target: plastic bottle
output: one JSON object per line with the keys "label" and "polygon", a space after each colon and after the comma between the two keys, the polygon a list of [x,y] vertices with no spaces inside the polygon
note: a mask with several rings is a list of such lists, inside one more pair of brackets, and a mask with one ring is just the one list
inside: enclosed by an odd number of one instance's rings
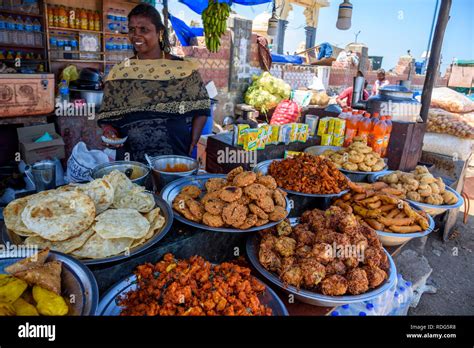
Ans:
{"label": "plastic bottle", "polygon": [[[70,41],[70,43],[72,51],[77,51],[79,50],[78,43],[77,39],[74,37],[72,37]],[[71,54],[72,59],[79,59],[79,53],[77,52],[75,52]]]}
{"label": "plastic bottle", "polygon": [[54,14],[53,7],[52,5],[48,5],[47,9],[48,25],[49,27],[53,27],[54,25]]}
{"label": "plastic bottle", "polygon": [[65,102],[69,102],[69,90],[68,85],[66,80],[62,80],[60,84],[59,89],[60,101],[62,102],[67,101]]}
{"label": "plastic bottle", "polygon": [[81,29],[81,25],[80,10],[79,8],[74,8],[74,13],[75,21],[74,19],[75,25],[75,29]]}
{"label": "plastic bottle", "polygon": [[375,137],[374,132],[375,126],[377,125],[380,120],[379,115],[378,113],[374,113],[372,117],[370,119],[370,131],[368,137],[367,145],[371,147],[373,146]]}
{"label": "plastic bottle", "polygon": [[72,51],[72,47],[70,38],[68,37],[67,37],[63,39],[64,43],[63,47],[64,53],[63,58],[66,59],[72,59],[72,53],[69,52]]}
{"label": "plastic bottle", "polygon": [[51,50],[50,55],[51,59],[56,59],[58,58],[58,54],[57,49],[58,48],[57,43],[57,38],[53,36],[51,36],[49,41],[50,43],[50,48]]}
{"label": "plastic bottle", "polygon": [[[17,36],[15,28],[15,22],[12,16],[8,16],[6,20],[7,38],[7,43],[10,43],[17,42],[16,40]],[[15,41],[14,39],[15,37]]]}
{"label": "plastic bottle", "polygon": [[382,149],[382,157],[386,157],[388,152],[388,147],[391,133],[392,129],[392,125],[391,116],[385,116],[386,130],[384,137],[384,139]]}
{"label": "plastic bottle", "polygon": [[68,24],[69,28],[76,29],[76,12],[74,8],[68,7],[67,10]]}
{"label": "plastic bottle", "polygon": [[100,21],[100,15],[98,11],[95,11],[94,16],[94,29],[95,31],[99,31],[101,30]]}
{"label": "plastic bottle", "polygon": [[80,16],[81,24],[80,28],[83,30],[88,30],[88,22],[87,13],[84,9],[80,9]]}
{"label": "plastic bottle", "polygon": [[34,46],[35,43],[33,29],[33,25],[31,19],[28,17],[27,17],[24,23],[25,39],[24,43],[28,46]]}
{"label": "plastic bottle", "polygon": [[34,45],[38,47],[42,47],[43,46],[43,42],[42,27],[40,22],[36,17],[33,21],[32,26],[33,24],[34,41]]}
{"label": "plastic bottle", "polygon": [[88,26],[88,30],[92,30],[91,31],[95,30],[95,28],[94,21],[95,23],[94,16],[94,12],[92,10],[88,10],[87,12]]}
{"label": "plastic bottle", "polygon": [[58,10],[58,15],[59,27],[64,28],[68,28],[68,15],[65,7],[61,5]]}
{"label": "plastic bottle", "polygon": [[26,35],[24,23],[21,17],[19,16],[18,16],[15,22],[15,27],[17,34],[17,41],[15,41],[15,43],[24,44],[26,41]]}
{"label": "plastic bottle", "polygon": [[352,144],[353,140],[353,138],[357,135],[358,129],[359,115],[357,113],[349,115],[346,119],[346,126],[345,137],[343,146],[346,147]]}
{"label": "plastic bottle", "polygon": [[57,58],[59,59],[63,59],[64,57],[64,49],[65,39],[64,41],[63,37],[58,37],[57,40]]}
{"label": "plastic bottle", "polygon": [[368,141],[368,137],[370,132],[371,125],[370,114],[366,113],[364,116],[359,119],[358,126],[357,136],[360,137],[366,142]]}
{"label": "plastic bottle", "polygon": [[3,44],[9,43],[8,33],[6,23],[6,19],[4,16],[0,15],[0,43]]}
{"label": "plastic bottle", "polygon": [[105,48],[107,56],[106,56],[108,61],[114,60],[113,59],[113,45],[112,38],[107,39],[107,40],[105,44]]}
{"label": "plastic bottle", "polygon": [[52,6],[53,16],[53,26],[55,27],[59,27],[59,7],[57,6]]}

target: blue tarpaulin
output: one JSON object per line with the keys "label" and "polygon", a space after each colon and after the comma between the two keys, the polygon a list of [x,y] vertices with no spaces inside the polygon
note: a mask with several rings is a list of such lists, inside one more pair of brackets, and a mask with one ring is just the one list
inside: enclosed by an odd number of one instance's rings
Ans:
{"label": "blue tarpaulin", "polygon": [[319,53],[317,59],[320,60],[324,58],[328,58],[332,56],[333,50],[331,44],[325,42],[321,44],[320,47]]}
{"label": "blue tarpaulin", "polygon": [[[182,3],[186,5],[195,12],[199,14],[201,14],[205,9],[208,5],[208,0],[178,0]],[[248,6],[258,5],[271,2],[273,0],[233,0],[235,1],[229,0],[218,0],[219,3],[223,3],[223,2],[231,4],[233,3],[241,5]]]}
{"label": "blue tarpaulin", "polygon": [[187,26],[185,22],[178,18],[168,14],[168,17],[175,32],[177,37],[179,40],[182,46],[189,46],[190,42],[193,37],[202,36],[205,34],[203,28],[194,28]]}
{"label": "blue tarpaulin", "polygon": [[275,63],[283,63],[298,64],[302,64],[303,62],[303,58],[297,55],[285,55],[273,53],[271,54],[272,58],[272,62]]}

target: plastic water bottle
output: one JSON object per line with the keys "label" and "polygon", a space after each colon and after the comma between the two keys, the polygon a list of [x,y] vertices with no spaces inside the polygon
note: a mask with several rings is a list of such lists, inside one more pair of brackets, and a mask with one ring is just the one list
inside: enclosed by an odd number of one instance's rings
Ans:
{"label": "plastic water bottle", "polygon": [[51,59],[56,59],[58,58],[57,45],[57,38],[53,36],[51,36],[49,41],[50,43],[50,47],[51,51],[50,55]]}
{"label": "plastic water bottle", "polygon": [[[78,43],[77,39],[74,37],[72,37],[70,41],[70,43],[72,51],[77,51],[79,50]],[[79,53],[75,52],[71,54],[72,59],[79,59]]]}
{"label": "plastic water bottle", "polygon": [[24,44],[26,41],[26,35],[24,22],[20,16],[17,16],[15,27],[17,31],[17,43]]}
{"label": "plastic water bottle", "polygon": [[11,17],[13,16],[8,16],[6,20],[7,39],[7,43],[17,42],[18,41],[14,41],[14,37],[16,37],[15,24],[14,19]]}
{"label": "plastic water bottle", "polygon": [[34,45],[38,47],[44,46],[43,45],[42,27],[40,22],[36,17],[33,22],[34,41]]}
{"label": "plastic water bottle", "polygon": [[67,101],[65,102],[69,102],[69,90],[68,85],[66,80],[62,80],[60,85],[59,87],[60,101],[62,102]]}
{"label": "plastic water bottle", "polygon": [[65,41],[62,37],[58,37],[57,40],[57,55],[58,59],[63,59],[64,57],[64,47]]}
{"label": "plastic water bottle", "polygon": [[1,15],[0,16],[0,43],[4,44],[9,43],[8,33],[7,28],[7,22],[5,17]]}
{"label": "plastic water bottle", "polygon": [[33,24],[30,18],[28,17],[27,17],[24,24],[25,31],[26,45],[31,46],[35,46],[35,38],[33,30]]}

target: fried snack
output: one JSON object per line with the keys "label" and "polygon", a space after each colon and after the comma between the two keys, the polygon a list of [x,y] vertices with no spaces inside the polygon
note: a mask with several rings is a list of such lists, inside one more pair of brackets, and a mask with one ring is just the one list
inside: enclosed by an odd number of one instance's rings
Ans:
{"label": "fried snack", "polygon": [[232,202],[236,201],[241,198],[243,192],[241,188],[236,186],[229,186],[222,188],[220,191],[219,198],[224,201],[227,202]]}
{"label": "fried snack", "polygon": [[354,140],[354,141],[351,145],[336,152],[332,151],[323,153],[324,157],[346,170],[353,171],[374,172],[383,170],[386,166],[384,160],[380,158],[380,155],[375,152],[368,146],[366,144],[363,139]]}
{"label": "fried snack", "polygon": [[[217,265],[213,265],[197,255],[185,260],[176,260],[172,254],[166,254],[161,261],[153,265],[149,263],[138,266],[135,271],[137,279],[137,287],[118,299],[118,304],[122,309],[120,315],[125,316],[204,316],[208,315],[245,316],[251,316],[272,315],[271,309],[260,302],[260,296],[265,292],[265,286],[250,274],[250,269],[230,263],[224,263]],[[268,260],[270,265],[273,260],[270,254]],[[150,296],[150,294],[157,294],[157,296]]]}
{"label": "fried snack", "polygon": [[[333,206],[324,212],[317,209],[303,213],[299,224],[292,228],[285,219],[276,226],[259,232],[261,237],[258,254],[259,260],[263,267],[279,276],[284,284],[306,289],[331,296],[339,296],[347,294],[355,295],[363,293],[380,285],[386,278],[390,267],[384,251],[376,233],[372,228],[363,226],[353,214],[349,213],[338,207]],[[348,246],[355,246],[357,254],[349,252]]]}
{"label": "fried snack", "polygon": [[316,194],[331,194],[340,192],[348,187],[347,179],[332,163],[323,157],[319,156],[315,156],[308,154],[303,154],[292,158],[288,158],[281,161],[273,161],[270,166],[268,172],[276,181],[279,187],[285,189],[303,193]]}

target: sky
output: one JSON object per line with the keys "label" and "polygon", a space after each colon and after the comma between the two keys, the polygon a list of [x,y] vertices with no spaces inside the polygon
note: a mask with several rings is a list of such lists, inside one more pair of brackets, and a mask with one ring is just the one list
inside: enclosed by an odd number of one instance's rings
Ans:
{"label": "sky", "polygon": [[[347,44],[355,41],[355,35],[359,30],[358,41],[368,45],[370,56],[383,56],[382,67],[387,70],[393,68],[397,63],[399,57],[406,54],[409,48],[417,61],[422,59],[421,56],[427,48],[436,0],[350,0],[353,5],[352,26],[349,30],[338,30],[336,26],[338,7],[342,0],[330,0],[330,6],[320,10],[319,20],[316,37],[316,45],[325,41],[343,48]],[[443,43],[441,71],[444,72],[446,68],[454,58],[463,59],[474,59],[474,0],[452,0],[450,16]],[[284,52],[295,52],[300,42],[305,40],[303,6],[293,5],[293,10],[288,17],[289,22],[285,36]],[[169,12],[189,24],[191,20],[200,21],[200,16],[176,0],[169,0]],[[232,9],[241,16],[253,20],[256,16],[264,11],[271,12],[272,4],[249,6],[233,5]]]}

